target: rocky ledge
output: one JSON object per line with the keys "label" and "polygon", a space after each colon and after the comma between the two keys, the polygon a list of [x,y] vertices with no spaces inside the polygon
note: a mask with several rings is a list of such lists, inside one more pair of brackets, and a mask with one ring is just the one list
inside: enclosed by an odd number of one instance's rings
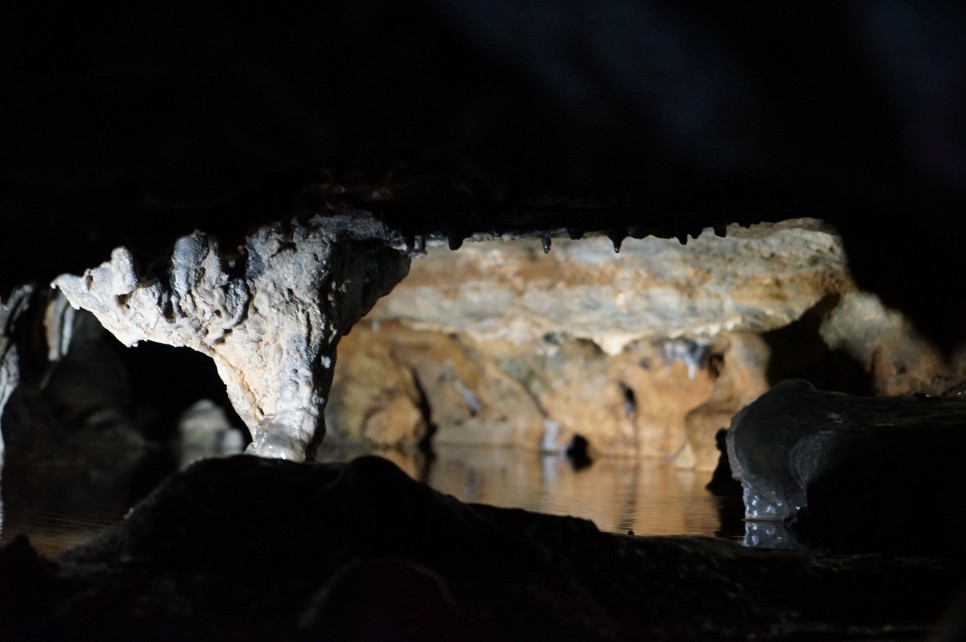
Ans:
{"label": "rocky ledge", "polygon": [[368,456],[345,464],[311,465],[241,456],[203,461],[168,479],[107,533],[52,560],[39,557],[24,537],[0,550],[0,640],[96,639],[101,640],[261,640],[265,639],[416,640],[582,640],[790,638],[835,639],[922,637],[931,633],[952,634],[955,624],[943,618],[964,578],[963,560],[877,556],[830,556],[745,549],[730,541],[697,538],[639,538],[601,533],[591,522],[462,503],[411,480],[388,461]]}

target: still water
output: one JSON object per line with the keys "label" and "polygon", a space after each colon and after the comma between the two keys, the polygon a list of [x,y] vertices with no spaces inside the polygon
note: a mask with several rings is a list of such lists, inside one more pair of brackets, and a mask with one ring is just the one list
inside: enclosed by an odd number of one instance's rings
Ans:
{"label": "still water", "polygon": [[[740,500],[721,500],[703,489],[709,475],[676,469],[659,461],[599,458],[586,467],[576,471],[565,457],[504,448],[440,447],[431,463],[423,457],[384,452],[379,454],[395,462],[411,476],[463,501],[507,507],[516,507],[544,513],[582,517],[594,521],[601,530],[640,535],[697,535],[737,537],[741,534],[722,533],[720,510],[733,510]],[[132,504],[164,476],[161,466],[143,466],[120,475],[113,471],[101,471],[68,466],[19,466],[9,461],[0,480],[3,502],[0,508],[0,543],[10,542],[18,533],[26,533],[35,547],[46,556],[55,555],[71,546],[83,543],[122,518]]]}

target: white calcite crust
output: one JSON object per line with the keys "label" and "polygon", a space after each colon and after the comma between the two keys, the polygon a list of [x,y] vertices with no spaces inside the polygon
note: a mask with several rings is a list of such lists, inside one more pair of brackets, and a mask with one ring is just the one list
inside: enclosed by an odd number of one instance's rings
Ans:
{"label": "white calcite crust", "polygon": [[277,224],[260,229],[248,238],[244,251],[234,258],[221,250],[216,239],[200,231],[178,239],[170,258],[170,267],[161,274],[139,273],[127,248],[114,249],[111,260],[78,276],[62,275],[53,282],[75,307],[89,310],[121,341],[130,346],[142,340],[192,348],[213,358],[233,406],[252,432],[251,452],[264,456],[300,460],[311,457],[324,435],[324,409],[331,384],[338,339],[408,272],[409,259],[380,241],[389,235],[379,222],[356,216],[314,217],[305,223]]}

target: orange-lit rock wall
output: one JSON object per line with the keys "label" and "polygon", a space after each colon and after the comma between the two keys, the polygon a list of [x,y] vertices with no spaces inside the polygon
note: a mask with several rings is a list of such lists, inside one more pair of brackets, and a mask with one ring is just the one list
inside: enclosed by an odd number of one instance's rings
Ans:
{"label": "orange-lit rock wall", "polygon": [[471,242],[455,253],[440,247],[413,261],[410,275],[342,340],[327,418],[332,443],[363,443],[371,446],[412,448],[428,438],[438,445],[495,445],[561,452],[578,433],[589,441],[593,454],[667,459],[684,468],[713,469],[718,457],[713,436],[735,413],[783,377],[804,377],[821,387],[873,394],[940,393],[960,380],[898,313],[885,309],[875,296],[855,290],[838,236],[816,220],[803,220],[728,230],[726,239],[707,234],[685,246],[663,239],[627,240],[616,255],[608,239],[554,240],[550,254],[544,254],[538,240]]}

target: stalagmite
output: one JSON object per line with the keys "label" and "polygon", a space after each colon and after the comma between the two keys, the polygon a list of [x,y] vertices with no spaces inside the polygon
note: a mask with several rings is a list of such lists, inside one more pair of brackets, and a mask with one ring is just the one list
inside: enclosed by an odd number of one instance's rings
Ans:
{"label": "stalagmite", "polygon": [[257,455],[298,460],[313,456],[325,433],[323,412],[330,389],[338,341],[374,304],[408,273],[409,259],[387,245],[391,233],[380,223],[357,215],[313,218],[306,223],[267,226],[252,234],[239,258],[219,250],[217,240],[199,231],[178,240],[170,257],[169,270],[139,273],[127,248],[115,248],[110,261],[79,276],[62,275],[54,281],[74,306],[91,311],[117,338],[130,347],[142,339],[191,348],[213,357],[232,404],[250,430],[254,441],[248,450]]}

